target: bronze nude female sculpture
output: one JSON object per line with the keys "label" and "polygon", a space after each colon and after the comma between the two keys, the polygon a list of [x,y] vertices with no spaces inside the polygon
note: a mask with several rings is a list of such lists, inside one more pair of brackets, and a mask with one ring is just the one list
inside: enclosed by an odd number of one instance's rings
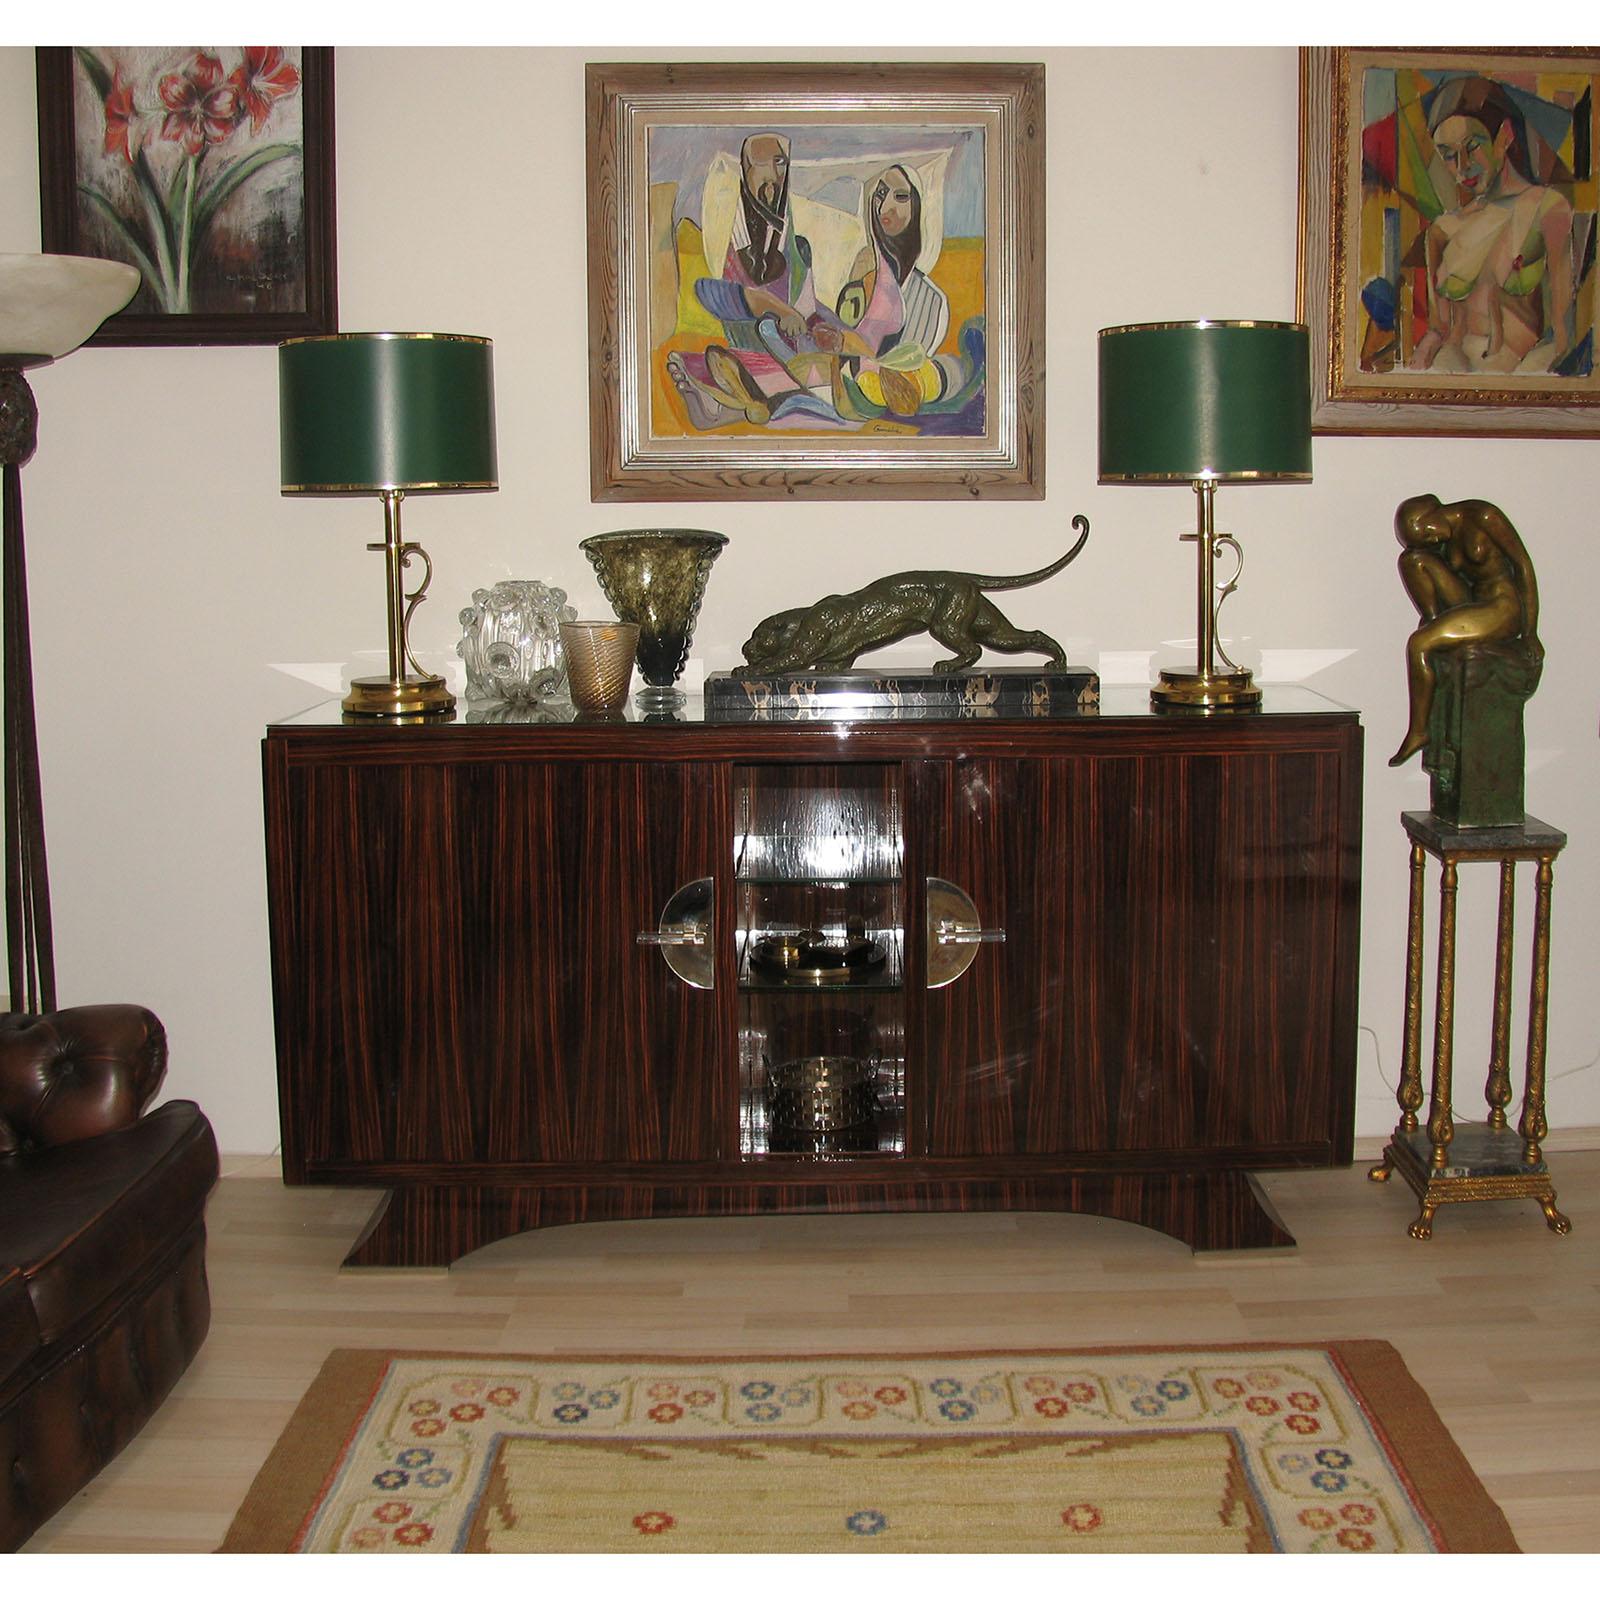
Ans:
{"label": "bronze nude female sculpture", "polygon": [[1434,494],[1407,498],[1396,511],[1395,529],[1403,549],[1398,564],[1402,581],[1420,616],[1419,625],[1408,638],[1406,656],[1410,715],[1405,737],[1389,764],[1399,766],[1429,743],[1429,723],[1437,677],[1433,653],[1504,644],[1531,670],[1530,695],[1542,665],[1544,650],[1537,637],[1538,593],[1534,568],[1515,526],[1495,505],[1478,499],[1442,504]]}

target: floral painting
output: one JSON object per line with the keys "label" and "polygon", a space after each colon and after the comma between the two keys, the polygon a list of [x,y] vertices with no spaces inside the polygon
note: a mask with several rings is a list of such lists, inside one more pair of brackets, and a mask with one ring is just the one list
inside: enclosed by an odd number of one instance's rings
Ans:
{"label": "floral painting", "polygon": [[1302,72],[1304,182],[1301,252],[1303,312],[1314,323],[1325,312],[1325,387],[1315,419],[1321,431],[1584,433],[1599,431],[1600,373],[1595,362],[1600,175],[1595,146],[1600,59],[1571,50],[1428,50],[1308,50]]}
{"label": "floral painting", "polygon": [[588,67],[592,493],[598,499],[1038,497],[1043,494],[1043,67],[1034,65],[768,63],[764,64],[611,64]]}
{"label": "floral painting", "polygon": [[129,261],[140,270],[143,285],[125,312],[106,326],[106,335],[137,328],[146,342],[210,342],[215,339],[270,340],[331,325],[331,196],[319,188],[331,170],[331,113],[324,52],[288,46],[79,47],[40,51],[41,164],[45,191],[46,248]]}

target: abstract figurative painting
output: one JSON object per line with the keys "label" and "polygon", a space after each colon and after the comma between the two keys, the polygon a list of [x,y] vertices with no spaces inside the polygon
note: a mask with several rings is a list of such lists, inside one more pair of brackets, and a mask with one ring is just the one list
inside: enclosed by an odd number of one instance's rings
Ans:
{"label": "abstract figurative painting", "polygon": [[590,95],[591,402],[595,498],[709,498],[807,494],[922,497],[1040,493],[1042,313],[1042,68],[812,66],[590,67]]}
{"label": "abstract figurative painting", "polygon": [[657,128],[648,138],[648,184],[663,227],[652,235],[649,350],[653,385],[652,432],[659,437],[723,430],[743,435],[778,430],[795,435],[870,432],[891,436],[982,437],[986,418],[984,132],[982,125],[929,129],[883,126],[762,124]]}
{"label": "abstract figurative painting", "polygon": [[1587,72],[1485,66],[1482,71],[1370,64],[1361,69],[1361,202],[1359,256],[1362,371],[1428,371],[1443,375],[1588,377],[1594,362],[1596,176],[1592,148],[1595,76]]}
{"label": "abstract figurative painting", "polygon": [[[1328,57],[1330,269],[1329,374],[1341,400],[1389,408],[1444,407],[1444,425],[1416,431],[1583,433],[1600,429],[1600,417],[1582,410],[1600,404],[1600,377],[1595,364],[1597,217],[1600,193],[1594,138],[1600,59],[1568,51],[1353,51],[1307,52]],[[1303,75],[1303,105],[1315,103],[1324,85]],[[1302,236],[1302,281],[1309,265]],[[1315,192],[1317,175],[1302,177]]]}
{"label": "abstract figurative painting", "polygon": [[144,280],[130,307],[107,326],[105,342],[174,342],[268,341],[295,331],[324,331],[331,305],[331,53],[288,46],[82,46],[38,51],[41,167],[45,248],[130,261]]}

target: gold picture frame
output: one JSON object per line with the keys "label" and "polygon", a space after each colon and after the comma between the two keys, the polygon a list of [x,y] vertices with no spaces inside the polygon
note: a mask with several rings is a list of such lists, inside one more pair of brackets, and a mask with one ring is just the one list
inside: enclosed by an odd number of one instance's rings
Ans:
{"label": "gold picture frame", "polygon": [[1044,491],[1044,66],[1037,64],[604,64],[587,66],[591,487],[593,500],[1042,498]]}
{"label": "gold picture frame", "polygon": [[1329,434],[1600,437],[1600,373],[1594,350],[1600,305],[1595,263],[1600,163],[1594,135],[1600,51],[1563,48],[1480,50],[1315,48],[1300,51],[1300,189],[1297,314],[1312,330],[1313,432]]}

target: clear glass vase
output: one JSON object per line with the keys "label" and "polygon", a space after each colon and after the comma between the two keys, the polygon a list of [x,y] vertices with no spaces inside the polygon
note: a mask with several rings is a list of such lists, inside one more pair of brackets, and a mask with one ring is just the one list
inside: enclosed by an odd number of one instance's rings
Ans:
{"label": "clear glass vase", "polygon": [[685,666],[711,566],[728,540],[721,533],[694,529],[635,529],[596,534],[579,543],[595,568],[602,590],[620,620],[639,624],[637,666],[644,685],[635,695],[636,704],[648,712],[667,712],[683,704],[686,696],[675,685]]}
{"label": "clear glass vase", "polygon": [[563,590],[532,579],[497,581],[491,588],[473,590],[472,604],[458,614],[465,633],[456,648],[465,663],[468,699],[504,702],[515,705],[536,705],[566,696],[567,677],[559,630],[560,623],[577,615]]}

